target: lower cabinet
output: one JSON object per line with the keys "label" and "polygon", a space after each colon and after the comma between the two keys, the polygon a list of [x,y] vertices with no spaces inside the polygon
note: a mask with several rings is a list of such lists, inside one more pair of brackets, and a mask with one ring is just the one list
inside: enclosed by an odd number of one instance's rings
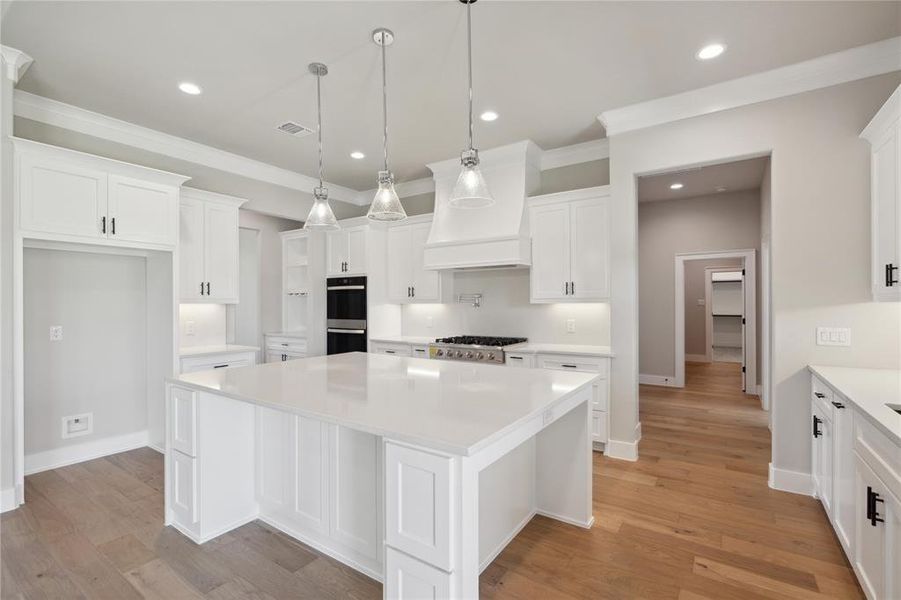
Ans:
{"label": "lower cabinet", "polygon": [[266,334],[265,338],[265,363],[281,362],[308,357],[308,352],[307,339],[298,337],[271,335]]}
{"label": "lower cabinet", "polygon": [[413,355],[412,345],[406,343],[373,341],[370,344],[369,352],[379,354],[385,354],[399,356],[404,356],[408,357]]}
{"label": "lower cabinet", "polygon": [[184,356],[180,358],[181,368],[181,373],[190,373],[199,371],[223,368],[243,366],[248,366],[256,364],[256,353],[253,351],[243,351],[201,356]]}
{"label": "lower cabinet", "polygon": [[594,385],[590,429],[595,450],[602,450],[608,439],[609,421],[608,399],[610,386],[609,381],[609,358],[605,357],[555,354],[538,354],[534,359],[536,367],[551,369],[596,373],[601,379]]}
{"label": "lower cabinet", "polygon": [[871,600],[885,600],[901,598],[901,485],[901,448],[881,432],[845,398],[814,375],[812,379],[811,421],[813,493],[821,502],[867,597]]}

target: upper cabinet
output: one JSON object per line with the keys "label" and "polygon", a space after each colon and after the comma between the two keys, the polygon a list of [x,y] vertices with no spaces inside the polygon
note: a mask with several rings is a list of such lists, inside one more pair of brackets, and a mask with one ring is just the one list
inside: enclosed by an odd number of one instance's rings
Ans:
{"label": "upper cabinet", "polygon": [[188,178],[30,141],[16,139],[15,143],[17,204],[19,229],[24,236],[63,241],[79,241],[105,245],[120,245],[157,248],[173,248],[177,242],[179,187]]}
{"label": "upper cabinet", "polygon": [[239,290],[238,209],[246,200],[183,187],[180,209],[179,229],[180,283],[180,297],[182,302],[225,303],[238,303]]}
{"label": "upper cabinet", "polygon": [[360,275],[367,275],[367,235],[368,227],[365,223],[357,226],[343,227],[338,230],[328,232],[326,236],[327,276]]}
{"label": "upper cabinet", "polygon": [[874,300],[901,301],[901,87],[899,87],[860,135],[871,144],[871,234],[872,238],[871,269],[872,289]]}
{"label": "upper cabinet", "polygon": [[433,303],[450,301],[452,278],[452,273],[424,269],[423,262],[425,246],[431,226],[432,215],[412,217],[398,225],[390,226],[387,232],[387,255],[386,259],[387,281],[387,294],[390,301],[403,304],[412,303]]}
{"label": "upper cabinet", "polygon": [[605,301],[610,298],[609,237],[609,186],[596,187],[529,198],[529,211],[532,245],[531,289],[530,298],[532,303]]}

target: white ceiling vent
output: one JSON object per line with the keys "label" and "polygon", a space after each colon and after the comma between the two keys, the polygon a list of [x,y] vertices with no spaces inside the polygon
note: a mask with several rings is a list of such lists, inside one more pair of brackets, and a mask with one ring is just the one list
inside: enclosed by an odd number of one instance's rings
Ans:
{"label": "white ceiling vent", "polygon": [[276,128],[278,130],[296,137],[304,137],[313,133],[313,130],[297,123],[289,120],[278,125]]}

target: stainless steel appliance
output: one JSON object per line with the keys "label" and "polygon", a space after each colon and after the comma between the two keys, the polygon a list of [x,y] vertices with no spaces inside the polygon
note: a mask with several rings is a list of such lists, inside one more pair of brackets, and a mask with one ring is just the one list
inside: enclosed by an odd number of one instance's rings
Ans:
{"label": "stainless steel appliance", "polygon": [[526,342],[527,338],[488,336],[455,336],[437,339],[435,343],[429,344],[429,358],[434,359],[472,361],[494,364],[505,364],[504,348],[516,344]]}
{"label": "stainless steel appliance", "polygon": [[366,276],[362,277],[340,277],[327,279],[327,355],[367,350],[367,305]]}

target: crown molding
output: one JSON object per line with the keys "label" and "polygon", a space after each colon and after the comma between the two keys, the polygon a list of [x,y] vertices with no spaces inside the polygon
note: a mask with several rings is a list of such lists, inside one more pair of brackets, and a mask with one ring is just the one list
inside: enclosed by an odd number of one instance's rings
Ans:
{"label": "crown molding", "polygon": [[605,127],[608,137],[636,130],[780,98],[887,73],[901,70],[901,37],[895,37],[793,64],[674,95],[603,112],[597,117]]}
{"label": "crown molding", "polygon": [[17,49],[4,45],[0,45],[0,57],[5,68],[5,75],[8,79],[12,80],[14,84],[18,82],[25,73],[33,61],[32,57],[25,53]]}
{"label": "crown molding", "polygon": [[609,158],[609,140],[604,138],[581,143],[543,151],[540,163],[541,171]]}
{"label": "crown molding", "polygon": [[859,136],[875,145],[879,136],[883,135],[890,123],[901,119],[901,86],[899,86],[871,120]]}
{"label": "crown molding", "polygon": [[[276,185],[309,193],[312,188],[318,186],[318,179],[199,143],[144,127],[43,97],[19,90],[14,91],[14,115],[118,143]],[[355,203],[359,191],[326,182],[331,198],[339,201]]]}

